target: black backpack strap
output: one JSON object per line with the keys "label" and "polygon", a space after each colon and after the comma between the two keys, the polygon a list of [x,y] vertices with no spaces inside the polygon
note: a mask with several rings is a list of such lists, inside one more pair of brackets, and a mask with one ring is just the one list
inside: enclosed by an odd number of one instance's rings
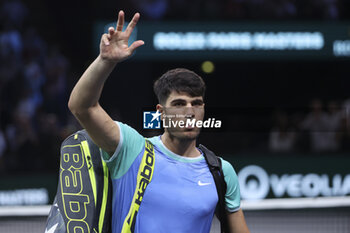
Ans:
{"label": "black backpack strap", "polygon": [[221,159],[214,154],[215,153],[211,151],[204,146],[200,144],[198,148],[202,151],[207,163],[211,173],[214,179],[218,195],[219,200],[216,209],[215,213],[217,217],[220,221],[221,231],[221,233],[229,233],[228,221],[226,212],[225,203],[225,196],[227,187],[224,179],[224,175],[222,169]]}

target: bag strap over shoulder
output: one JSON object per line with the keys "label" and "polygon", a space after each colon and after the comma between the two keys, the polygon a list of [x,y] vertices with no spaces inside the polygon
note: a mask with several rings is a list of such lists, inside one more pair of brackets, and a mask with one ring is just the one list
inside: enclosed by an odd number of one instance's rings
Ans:
{"label": "bag strap over shoulder", "polygon": [[227,187],[226,183],[224,179],[224,175],[222,170],[222,166],[221,159],[215,155],[212,151],[208,149],[204,146],[200,144],[198,148],[202,151],[209,168],[212,175],[214,179],[218,195],[219,200],[216,209],[215,213],[218,218],[220,221],[221,233],[229,233],[228,221],[226,212],[225,203],[225,196]]}
{"label": "bag strap over shoulder", "polygon": [[132,201],[130,206],[129,211],[124,221],[121,233],[133,233],[135,228],[136,218],[147,187],[152,180],[155,163],[155,157],[154,146],[149,140],[145,139],[145,147],[144,152],[139,168],[137,176],[136,186]]}

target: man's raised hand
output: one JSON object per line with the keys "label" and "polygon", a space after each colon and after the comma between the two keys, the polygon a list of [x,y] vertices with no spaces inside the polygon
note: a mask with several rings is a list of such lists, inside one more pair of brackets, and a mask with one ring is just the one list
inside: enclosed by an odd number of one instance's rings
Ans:
{"label": "man's raised hand", "polygon": [[133,42],[129,48],[128,44],[128,40],[140,17],[140,13],[136,13],[133,17],[131,21],[128,25],[125,31],[122,31],[124,23],[124,12],[120,11],[118,15],[118,19],[116,28],[111,27],[108,29],[108,33],[102,35],[100,46],[100,55],[103,60],[111,61],[116,63],[124,60],[131,56],[136,49],[144,44],[144,41],[140,40]]}

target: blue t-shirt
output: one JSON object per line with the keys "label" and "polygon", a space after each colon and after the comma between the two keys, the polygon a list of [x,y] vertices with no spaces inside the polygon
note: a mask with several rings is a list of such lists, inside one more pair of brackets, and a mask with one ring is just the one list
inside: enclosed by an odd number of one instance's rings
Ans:
{"label": "blue t-shirt", "polygon": [[[149,139],[154,146],[155,154],[155,161],[153,177],[144,194],[136,220],[134,233],[188,233],[202,233],[209,232],[218,199],[215,183],[203,155],[193,158],[184,157],[176,154],[167,149],[160,139],[160,135]],[[120,233],[125,219],[128,213],[135,190],[138,170],[144,153],[145,143],[145,138],[132,128],[125,124],[118,122],[120,132],[120,140],[117,149],[111,157],[106,153],[102,151],[102,156],[109,168],[113,184],[112,233]],[[227,211],[234,212],[240,209],[240,194],[237,176],[231,164],[224,160],[222,161],[224,176],[227,186],[227,191],[225,197]]]}

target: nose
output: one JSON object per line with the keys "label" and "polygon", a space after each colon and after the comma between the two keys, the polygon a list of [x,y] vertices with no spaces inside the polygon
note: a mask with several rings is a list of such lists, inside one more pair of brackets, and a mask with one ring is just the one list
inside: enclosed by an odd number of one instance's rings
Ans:
{"label": "nose", "polygon": [[187,119],[188,118],[193,118],[195,117],[195,113],[194,108],[190,103],[188,105],[187,103],[185,114]]}

